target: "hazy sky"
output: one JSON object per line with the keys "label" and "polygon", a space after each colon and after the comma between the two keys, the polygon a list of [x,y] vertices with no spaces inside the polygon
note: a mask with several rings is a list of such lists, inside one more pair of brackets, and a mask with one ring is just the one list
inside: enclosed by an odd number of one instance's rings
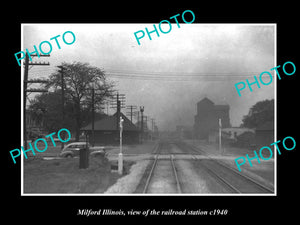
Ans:
{"label": "hazy sky", "polygon": [[[140,40],[141,45],[137,44],[133,33],[139,30],[153,29],[153,24],[23,24],[23,50],[33,51],[33,44],[38,47],[39,43],[46,40],[51,42],[53,47],[50,57],[34,58],[34,61],[45,61],[50,62],[50,66],[33,66],[29,72],[29,79],[47,77],[54,71],[56,66],[63,62],[86,62],[93,66],[97,66],[105,71],[108,78],[116,82],[119,92],[126,95],[126,105],[145,106],[145,114],[155,119],[160,130],[167,129],[175,129],[175,125],[182,125],[193,126],[196,110],[196,103],[206,96],[217,104],[226,103],[230,105],[230,118],[232,126],[239,126],[243,115],[247,114],[252,105],[261,100],[274,98],[274,82],[267,86],[263,86],[259,89],[255,86],[253,93],[245,89],[240,98],[235,90],[234,83],[247,80],[254,81],[253,75],[259,76],[262,71],[268,71],[275,66],[274,56],[275,52],[274,42],[275,30],[275,25],[209,24],[181,24],[179,29],[175,23],[168,34],[161,33],[159,38],[155,33],[151,33],[152,41],[146,36]],[[51,37],[61,35],[66,31],[72,31],[76,37],[76,41],[71,45],[64,44],[61,38],[58,38],[61,48],[57,49],[55,41],[50,41]]]}

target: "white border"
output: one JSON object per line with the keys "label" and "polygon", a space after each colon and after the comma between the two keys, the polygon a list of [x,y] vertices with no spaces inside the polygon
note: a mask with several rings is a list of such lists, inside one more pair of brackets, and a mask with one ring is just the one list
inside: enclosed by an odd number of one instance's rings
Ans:
{"label": "white border", "polygon": [[[24,172],[23,168],[24,164],[24,157],[21,153],[21,196],[277,196],[277,151],[275,151],[275,145],[274,147],[274,193],[266,194],[255,193],[247,194],[220,194],[216,193],[196,194],[198,193],[190,194],[116,194],[88,193],[90,194],[63,193],[59,194],[55,193],[24,193]],[[253,26],[253,25],[260,26],[274,26],[274,67],[278,66],[277,65],[277,23],[226,23],[222,24],[216,23],[196,23],[194,24],[207,25],[230,25]],[[21,143],[23,146],[23,139],[24,141],[23,132],[23,88],[24,70],[23,63],[24,59],[22,59],[21,64]],[[274,88],[274,103],[275,101],[274,110],[274,142],[278,141],[277,140],[277,79],[275,79]],[[42,24],[26,23],[21,23],[21,49],[24,49],[23,42],[24,42],[23,33],[23,25],[40,25]],[[87,24],[96,25],[100,23],[79,23],[81,24],[73,23],[66,23],[68,24],[77,25],[82,25]],[[49,25],[65,25],[58,23],[43,23]],[[275,74],[273,78],[276,78]]]}
{"label": "white border", "polygon": [[[23,108],[24,104],[23,103],[23,95],[24,87],[23,83],[24,79],[24,68],[23,64],[24,60],[22,58],[21,63],[21,146],[23,146],[24,142],[24,137],[23,132],[24,128],[23,124],[24,126],[23,119],[24,121]],[[23,169],[24,165],[24,156],[25,155],[21,154],[21,196],[27,195],[25,194],[24,193],[24,173]],[[21,24],[21,49],[24,49],[24,45],[23,30],[23,24]]]}
{"label": "white border", "polygon": [[[274,70],[274,81],[275,79],[274,86],[274,124],[274,142],[278,141],[277,140],[277,78]],[[274,147],[274,186],[274,195],[277,196],[277,152],[275,149],[275,144]],[[275,22],[274,31],[274,63],[275,63],[274,67],[278,66],[277,65],[277,25]]]}

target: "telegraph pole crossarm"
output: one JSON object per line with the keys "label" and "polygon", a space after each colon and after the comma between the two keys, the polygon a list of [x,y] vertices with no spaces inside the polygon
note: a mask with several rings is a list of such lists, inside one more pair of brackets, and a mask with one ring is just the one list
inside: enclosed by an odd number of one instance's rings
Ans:
{"label": "telegraph pole crossarm", "polygon": [[48,92],[48,90],[46,89],[27,89],[26,92]]}
{"label": "telegraph pole crossarm", "polygon": [[49,62],[45,63],[46,62],[33,62],[29,63],[29,65],[33,65],[44,66],[48,66],[51,64]]}
{"label": "telegraph pole crossarm", "polygon": [[23,82],[32,83],[48,83],[48,80],[38,79],[32,79],[34,80],[29,80]]}

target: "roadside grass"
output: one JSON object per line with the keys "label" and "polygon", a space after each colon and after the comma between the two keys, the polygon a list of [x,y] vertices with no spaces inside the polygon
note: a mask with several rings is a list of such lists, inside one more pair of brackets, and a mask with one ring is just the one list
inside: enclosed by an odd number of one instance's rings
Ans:
{"label": "roadside grass", "polygon": [[120,176],[116,173],[112,173],[110,167],[108,160],[100,157],[90,157],[89,162],[89,168],[85,169],[79,169],[79,158],[57,159],[50,160],[36,159],[29,159],[24,161],[24,193],[35,193],[39,194],[48,193],[94,193],[97,189],[97,193],[102,193],[106,191],[108,187],[115,183]]}

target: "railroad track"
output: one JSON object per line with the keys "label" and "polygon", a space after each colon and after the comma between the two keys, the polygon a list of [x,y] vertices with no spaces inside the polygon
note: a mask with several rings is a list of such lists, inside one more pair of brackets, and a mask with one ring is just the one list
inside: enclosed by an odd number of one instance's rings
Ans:
{"label": "railroad track", "polygon": [[176,166],[174,160],[174,156],[172,155],[168,156],[170,157],[159,158],[159,154],[158,153],[155,157],[155,158],[150,171],[148,175],[146,183],[144,188],[143,193],[182,193],[182,191],[178,175]]}
{"label": "railroad track", "polygon": [[177,170],[176,165],[173,154],[169,155],[161,155],[160,153],[162,149],[167,147],[168,143],[161,143],[153,150],[154,159],[149,172],[147,175],[147,179],[144,187],[142,192],[144,193],[182,193],[181,183],[180,183]]}
{"label": "railroad track", "polygon": [[[191,151],[193,155],[195,160],[199,161],[199,164],[197,164],[200,168],[204,168],[210,175],[214,177],[216,181],[223,185],[229,192],[238,193],[273,193],[273,190],[267,187],[250,177],[240,172],[220,161],[212,158],[207,155],[207,153],[202,150],[188,145],[184,143],[176,143],[177,146],[187,151]],[[195,152],[202,155],[204,155],[207,157],[204,159],[197,159]]]}

